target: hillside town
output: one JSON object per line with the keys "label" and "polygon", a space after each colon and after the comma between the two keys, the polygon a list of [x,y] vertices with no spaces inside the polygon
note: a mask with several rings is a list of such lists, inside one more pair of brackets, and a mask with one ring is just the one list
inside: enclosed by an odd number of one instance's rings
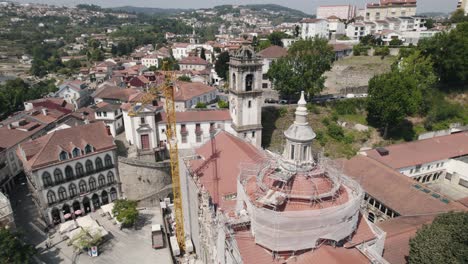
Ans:
{"label": "hillside town", "polygon": [[0,1],[0,263],[160,263],[189,264],[370,263],[464,263],[468,257],[468,137],[468,0],[460,0],[449,13],[418,13],[418,0],[368,0],[365,5],[321,5],[304,12],[274,4],[226,5],[196,9],[170,9],[127,7],[103,8],[82,3],[74,7]]}

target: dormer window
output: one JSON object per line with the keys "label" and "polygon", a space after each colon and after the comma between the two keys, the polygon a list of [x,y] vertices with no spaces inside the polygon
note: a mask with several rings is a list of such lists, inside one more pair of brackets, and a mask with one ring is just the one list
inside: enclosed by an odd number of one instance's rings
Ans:
{"label": "dormer window", "polygon": [[80,156],[81,152],[80,149],[76,148],[74,148],[72,154],[74,158]]}
{"label": "dormer window", "polygon": [[92,146],[88,144],[87,146],[86,144],[85,150],[85,154],[88,154],[92,152],[93,151],[93,147]]}
{"label": "dormer window", "polygon": [[62,151],[59,156],[59,158],[62,162],[62,160],[67,160],[68,158],[68,153],[64,151]]}

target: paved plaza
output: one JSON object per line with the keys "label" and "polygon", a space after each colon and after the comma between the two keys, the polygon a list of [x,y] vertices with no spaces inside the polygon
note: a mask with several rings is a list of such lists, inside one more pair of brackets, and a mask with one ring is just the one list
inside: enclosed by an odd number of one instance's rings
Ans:
{"label": "paved plaza", "polygon": [[[56,231],[58,227],[46,233],[38,220],[39,216],[37,209],[32,201],[28,190],[25,184],[20,183],[15,193],[12,194],[13,201],[19,201],[12,205],[15,215],[15,219],[18,229],[22,231],[25,235],[26,242],[36,245],[39,252],[35,262],[42,263],[53,264],[57,263],[98,264],[111,263],[115,264],[124,263],[154,264],[155,263],[168,264],[172,263],[170,251],[166,241],[166,248],[156,250],[152,248],[151,233],[151,224],[163,224],[163,219],[159,208],[145,208],[140,211],[139,218],[134,229],[126,229],[120,230],[118,226],[113,224],[113,221],[100,215],[102,209],[100,209],[90,215],[110,233],[110,237],[99,249],[99,257],[91,257],[84,253],[76,254],[71,246],[67,246],[67,240],[63,241],[60,234]],[[46,241],[48,241],[53,245],[46,249]]]}

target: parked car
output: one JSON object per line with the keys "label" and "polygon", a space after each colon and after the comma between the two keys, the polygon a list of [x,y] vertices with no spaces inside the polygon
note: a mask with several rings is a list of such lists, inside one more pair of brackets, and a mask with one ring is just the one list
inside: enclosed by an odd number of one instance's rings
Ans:
{"label": "parked car", "polygon": [[271,98],[267,98],[263,101],[266,103],[278,103],[278,100]]}

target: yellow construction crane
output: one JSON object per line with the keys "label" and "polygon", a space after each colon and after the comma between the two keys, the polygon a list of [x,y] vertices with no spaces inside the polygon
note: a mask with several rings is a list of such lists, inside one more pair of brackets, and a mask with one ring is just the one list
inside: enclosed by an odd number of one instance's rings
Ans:
{"label": "yellow construction crane", "polygon": [[142,97],[140,101],[141,105],[140,109],[130,111],[129,116],[135,116],[140,111],[144,105],[150,103],[158,97],[158,91],[162,91],[165,98],[166,113],[167,121],[166,136],[169,147],[171,172],[173,191],[173,199],[175,212],[176,234],[177,241],[181,252],[185,252],[185,241],[184,222],[182,204],[179,170],[178,147],[177,141],[176,116],[174,94],[174,78],[168,69],[168,63],[164,61],[163,70],[166,72],[164,84],[157,89],[149,89],[148,94]]}

